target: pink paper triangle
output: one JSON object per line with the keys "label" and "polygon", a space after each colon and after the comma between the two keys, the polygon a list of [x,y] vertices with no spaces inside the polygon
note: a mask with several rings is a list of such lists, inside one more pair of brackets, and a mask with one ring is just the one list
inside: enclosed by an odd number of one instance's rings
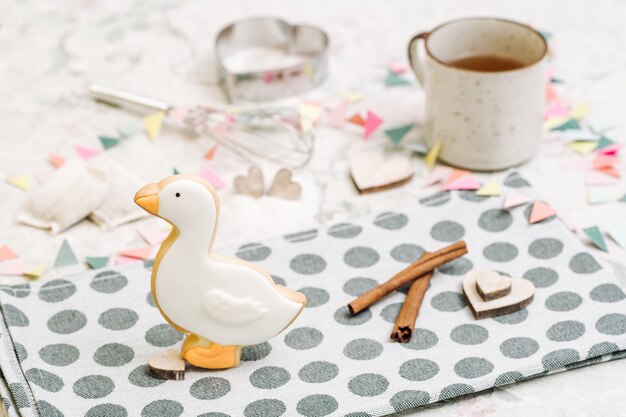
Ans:
{"label": "pink paper triangle", "polygon": [[533,205],[531,211],[529,221],[530,225],[541,221],[556,214],[556,210],[546,204],[542,202],[536,201]]}
{"label": "pink paper triangle", "polygon": [[127,249],[119,252],[119,255],[126,257],[138,259],[144,259],[144,260],[149,258],[151,253],[151,247],[145,247],[141,248]]}
{"label": "pink paper triangle", "polygon": [[407,71],[409,67],[408,63],[399,61],[391,61],[388,66],[389,70],[395,74],[401,74]]}
{"label": "pink paper triangle", "polygon": [[4,260],[14,259],[18,258],[18,255],[7,245],[3,245],[1,246],[0,247],[0,261],[6,261]]}
{"label": "pink paper triangle", "polygon": [[343,128],[346,121],[346,113],[348,108],[350,104],[349,102],[344,100],[339,104],[330,110],[329,117],[329,121],[330,125],[339,129]]}
{"label": "pink paper triangle", "polygon": [[180,124],[184,123],[186,117],[189,110],[185,107],[177,107],[169,110],[167,114],[170,120],[171,120],[176,123]]}
{"label": "pink paper triangle", "polygon": [[116,261],[115,262],[117,266],[141,261],[141,259],[121,255],[116,257]]}
{"label": "pink paper triangle", "polygon": [[528,203],[529,199],[524,195],[520,193],[513,191],[509,191],[506,196],[503,206],[504,209],[508,209],[522,205]]}
{"label": "pink paper triangle", "polygon": [[159,228],[149,227],[145,226],[143,227],[137,228],[137,233],[151,246],[155,246],[160,243],[166,238],[169,233]]}
{"label": "pink paper triangle", "polygon": [[427,187],[433,185],[441,181],[452,172],[452,169],[446,166],[437,165],[432,171],[428,178],[427,178],[422,186]]}
{"label": "pink paper triangle", "polygon": [[443,184],[442,189],[443,189],[448,185],[452,183],[457,181],[459,179],[470,174],[470,172],[466,170],[458,169],[454,169],[446,179]]}
{"label": "pink paper triangle", "polygon": [[480,188],[481,184],[475,178],[470,175],[467,175],[453,182],[448,184],[443,187],[444,190],[476,190]]}
{"label": "pink paper triangle", "polygon": [[49,159],[54,168],[58,169],[59,168],[64,164],[65,160],[64,158],[58,155],[53,153],[49,153]]}
{"label": "pink paper triangle", "polygon": [[610,145],[606,147],[597,150],[596,153],[600,155],[615,156],[619,151],[620,145],[618,144],[613,144],[615,145]]}
{"label": "pink paper triangle", "polygon": [[606,155],[600,154],[594,158],[593,162],[593,166],[596,168],[602,168],[611,167],[617,163],[618,162],[618,158],[614,156],[610,155]]}
{"label": "pink paper triangle", "polygon": [[556,102],[556,103],[547,108],[544,112],[544,118],[548,119],[547,118],[555,116],[565,116],[569,115],[569,111],[567,107],[561,103],[560,102]]}
{"label": "pink paper triangle", "polygon": [[368,110],[366,118],[364,122],[364,139],[368,139],[375,130],[382,124],[383,120],[376,115]]}
{"label": "pink paper triangle", "polygon": [[85,147],[78,145],[74,145],[74,148],[76,152],[82,159],[87,160],[88,160],[94,157],[100,153],[100,150]]}
{"label": "pink paper triangle", "polygon": [[200,171],[200,175],[210,183],[214,187],[217,189],[225,188],[226,184],[216,173],[206,166],[202,166]]}

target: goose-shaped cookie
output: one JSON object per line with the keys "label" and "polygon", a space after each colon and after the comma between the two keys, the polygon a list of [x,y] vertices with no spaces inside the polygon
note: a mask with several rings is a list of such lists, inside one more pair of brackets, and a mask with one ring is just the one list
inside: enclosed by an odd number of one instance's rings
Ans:
{"label": "goose-shaped cookie", "polygon": [[270,276],[255,265],[236,259],[229,258],[212,251],[219,216],[220,204],[217,194],[209,183],[200,177],[189,175],[175,175],[145,186],[137,192],[134,199],[137,204],[150,213],[164,219],[173,225],[172,231],[161,245],[154,263],[151,281],[151,290],[157,306],[164,317],[174,328],[187,335],[180,351],[182,358],[195,366],[216,369],[235,367],[239,364],[242,346],[263,343],[281,332],[298,316],[306,303],[305,295],[275,284]]}

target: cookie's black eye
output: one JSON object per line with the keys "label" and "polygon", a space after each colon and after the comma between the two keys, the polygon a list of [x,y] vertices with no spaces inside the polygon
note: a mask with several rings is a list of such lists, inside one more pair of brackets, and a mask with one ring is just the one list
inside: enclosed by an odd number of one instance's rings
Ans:
{"label": "cookie's black eye", "polygon": [[175,195],[176,197],[180,197],[180,193],[177,192]]}

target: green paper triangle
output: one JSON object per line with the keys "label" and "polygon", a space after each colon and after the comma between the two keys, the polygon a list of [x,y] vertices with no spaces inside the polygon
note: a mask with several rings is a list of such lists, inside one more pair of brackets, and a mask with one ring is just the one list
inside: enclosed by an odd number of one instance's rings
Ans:
{"label": "green paper triangle", "polygon": [[93,269],[97,269],[105,267],[108,263],[109,259],[109,257],[87,257],[86,260],[87,264]]}
{"label": "green paper triangle", "polygon": [[411,125],[407,125],[391,129],[386,130],[384,131],[391,141],[395,143],[396,145],[399,144],[406,135],[413,127],[412,123]]}
{"label": "green paper triangle", "polygon": [[119,139],[111,137],[105,136],[99,136],[99,139],[104,149],[107,150],[118,145],[119,143]]}
{"label": "green paper triangle", "polygon": [[626,194],[617,201],[621,202],[626,202]]}
{"label": "green paper triangle", "polygon": [[601,232],[597,226],[588,228],[584,229],[583,228],[583,232],[591,239],[595,246],[604,251],[604,252],[608,252],[608,249]]}
{"label": "green paper triangle", "polygon": [[173,167],[172,170],[174,175],[176,175],[180,174],[179,170],[175,167]]}
{"label": "green paper triangle", "polygon": [[605,136],[603,134],[598,141],[596,149],[601,149],[611,145],[615,143],[616,142],[614,142]]}
{"label": "green paper triangle", "polygon": [[575,119],[571,119],[566,122],[550,130],[555,131],[562,131],[576,129],[580,129],[580,125],[578,121]]}
{"label": "green paper triangle", "polygon": [[67,240],[64,240],[58,253],[56,259],[54,263],[54,267],[63,267],[77,264],[78,262],[76,257]]}
{"label": "green paper triangle", "polygon": [[392,72],[389,72],[385,80],[385,85],[389,87],[392,86],[397,86],[410,84],[410,82],[404,78]]}

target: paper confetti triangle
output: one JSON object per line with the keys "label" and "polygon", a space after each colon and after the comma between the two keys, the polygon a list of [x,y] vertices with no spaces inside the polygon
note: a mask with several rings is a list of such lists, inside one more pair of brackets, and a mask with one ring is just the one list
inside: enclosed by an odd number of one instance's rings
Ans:
{"label": "paper confetti triangle", "polygon": [[155,246],[163,241],[168,235],[168,231],[167,231],[146,226],[137,228],[137,233],[151,246]]}
{"label": "paper confetti triangle", "polygon": [[391,87],[412,84],[408,80],[397,74],[393,72],[389,72],[384,81],[384,82],[387,87]]}
{"label": "paper confetti triangle", "polygon": [[591,240],[594,244],[596,246],[604,252],[608,252],[608,248],[604,239],[601,232],[597,226],[586,228],[582,230]]}
{"label": "paper confetti triangle", "polygon": [[413,124],[403,126],[399,127],[385,130],[384,132],[395,145],[399,144],[409,131],[413,128]]}
{"label": "paper confetti triangle", "polygon": [[4,245],[0,246],[0,261],[4,261],[12,259],[17,259],[18,255],[7,245]]}
{"label": "paper confetti triangle", "polygon": [[425,161],[428,168],[431,169],[433,168],[437,160],[442,147],[442,143],[440,142],[436,142],[429,150],[425,157]]}
{"label": "paper confetti triangle", "polygon": [[108,263],[109,261],[109,257],[86,257],[86,261],[88,265],[91,269],[97,269],[105,267]]}
{"label": "paper confetti triangle", "polygon": [[364,97],[363,94],[359,93],[360,92],[350,91],[345,90],[340,93],[341,97],[342,97],[349,101],[353,103],[360,101]]}
{"label": "paper confetti triangle", "polygon": [[116,261],[115,262],[116,266],[118,266],[141,261],[141,259],[137,258],[120,255],[116,257]]}
{"label": "paper confetti triangle", "polygon": [[452,172],[452,168],[445,166],[437,165],[431,172],[431,173],[422,186],[427,187],[433,185],[441,181]]}
{"label": "paper confetti triangle", "polygon": [[613,193],[606,187],[588,187],[587,190],[587,199],[588,203],[592,205],[601,204],[607,203],[613,201],[614,197]]}
{"label": "paper confetti triangle", "polygon": [[443,185],[445,186],[454,182],[461,178],[470,174],[470,172],[466,170],[458,169],[453,169],[450,174],[446,179]]}
{"label": "paper confetti triangle", "polygon": [[620,172],[616,169],[613,167],[603,167],[605,168],[601,168],[597,169],[597,171],[615,178],[620,178],[621,176]]}
{"label": "paper confetti triangle", "polygon": [[621,197],[618,201],[619,202],[626,202],[626,193],[625,195]]}
{"label": "paper confetti triangle", "polygon": [[100,153],[100,150],[79,145],[74,145],[74,149],[78,156],[85,160],[88,160],[96,156]]}
{"label": "paper confetti triangle", "polygon": [[364,122],[364,129],[365,127],[363,138],[368,139],[378,127],[382,124],[383,120],[371,111],[368,111],[366,118]]}
{"label": "paper confetti triangle", "polygon": [[120,251],[119,254],[121,256],[138,259],[149,259],[151,254],[152,249],[148,246],[149,247],[144,247],[138,248],[128,249]]}
{"label": "paper confetti triangle", "polygon": [[165,114],[162,110],[157,112],[153,113],[144,117],[143,120],[145,131],[149,138],[154,140],[158,135],[161,129],[164,119]]}
{"label": "paper confetti triangle", "polygon": [[508,209],[522,205],[528,203],[529,201],[528,197],[520,193],[513,191],[509,191],[507,194],[503,204],[503,208]]}
{"label": "paper confetti triangle", "polygon": [[478,190],[481,186],[480,182],[478,182],[475,178],[470,175],[467,175],[455,181],[444,186],[442,190]]}
{"label": "paper confetti triangle", "polygon": [[617,163],[619,162],[618,158],[614,156],[609,155],[605,155],[599,154],[594,158],[593,163],[594,168],[599,169],[601,168],[612,167]]}
{"label": "paper confetti triangle", "polygon": [[172,120],[175,123],[180,124],[184,123],[186,117],[188,112],[188,108],[186,107],[176,107],[168,110],[167,115],[171,121]]}
{"label": "paper confetti triangle", "polygon": [[614,156],[618,154],[619,153],[620,145],[618,144],[612,144],[599,149],[597,147],[596,149],[596,153],[601,155]]}
{"label": "paper confetti triangle", "polygon": [[597,146],[596,142],[592,141],[576,141],[568,143],[569,148],[570,147],[579,154],[583,155],[587,155],[591,153],[596,147]]}
{"label": "paper confetti triangle", "polygon": [[575,119],[569,119],[564,123],[551,129],[551,130],[556,131],[563,131],[573,129],[580,129],[581,126],[580,126],[579,122]]}
{"label": "paper confetti triangle", "polygon": [[[603,173],[596,171],[590,171],[586,173],[585,184],[589,186],[616,184],[616,179]],[[611,167],[608,168],[611,169]]]}
{"label": "paper confetti triangle", "polygon": [[626,250],[626,224],[613,224],[605,227],[609,236],[621,247]]}
{"label": "paper confetti triangle", "polygon": [[53,153],[49,153],[49,158],[50,162],[55,169],[59,168],[65,163],[65,159],[62,157],[58,155]]}
{"label": "paper confetti triangle", "polygon": [[10,184],[22,190],[26,191],[29,189],[30,183],[30,177],[27,175],[18,175],[16,176],[8,177],[6,181]]}
{"label": "paper confetti triangle", "polygon": [[300,115],[301,129],[303,132],[307,132],[311,130],[315,124],[319,121],[320,116],[323,110],[323,108],[320,104],[316,102],[305,101],[300,103],[298,107],[298,111]]}
{"label": "paper confetti triangle", "polygon": [[4,265],[0,267],[0,275],[21,276],[26,269],[26,266],[20,261],[16,261],[18,262],[13,262],[7,265]]}
{"label": "paper confetti triangle", "polygon": [[347,119],[347,121],[353,124],[360,126],[364,126],[365,124],[365,123],[362,117],[357,113]]}
{"label": "paper confetti triangle", "polygon": [[343,128],[346,120],[346,113],[350,104],[348,101],[343,100],[343,101],[330,110],[329,115],[329,121],[330,125],[339,129]]}
{"label": "paper confetti triangle", "polygon": [[64,239],[56,258],[54,265],[55,268],[68,266],[77,264],[78,262],[77,258],[69,244],[67,240]]}
{"label": "paper confetti triangle", "polygon": [[546,130],[551,130],[561,125],[569,120],[569,117],[565,116],[552,116],[547,118],[543,125],[545,131]]}
{"label": "paper confetti triangle", "polygon": [[574,107],[571,111],[570,114],[571,117],[578,120],[586,118],[589,114],[590,110],[588,104],[583,102]]}
{"label": "paper confetti triangle", "polygon": [[547,84],[545,90],[545,98],[546,102],[555,102],[559,101],[559,97],[557,92],[555,88],[550,84]]}
{"label": "paper confetti triangle", "polygon": [[493,179],[485,185],[478,190],[474,193],[478,196],[497,196],[501,195],[501,187],[499,183],[496,179]]}
{"label": "paper confetti triangle", "polygon": [[569,109],[563,104],[559,102],[558,102],[548,107],[544,112],[544,118],[548,119],[548,118],[556,116],[568,116],[569,114]]}
{"label": "paper confetti triangle", "polygon": [[174,175],[179,175],[180,173],[180,172],[176,167],[172,167],[173,176]]}
{"label": "paper confetti triangle", "polygon": [[207,160],[213,160],[215,157],[219,144],[217,143],[210,148],[204,156],[204,159]]}
{"label": "paper confetti triangle", "polygon": [[40,277],[45,271],[45,266],[41,265],[38,266],[33,268],[27,269],[23,271],[22,275],[30,279],[36,279]]}
{"label": "paper confetti triangle", "polygon": [[136,123],[131,123],[119,126],[116,129],[122,138],[128,138],[132,136],[138,132],[142,129],[142,124],[138,123],[134,122]]}
{"label": "paper confetti triangle", "polygon": [[556,214],[556,210],[544,203],[539,201],[535,201],[532,206],[529,219],[529,223],[533,224],[541,221]]}
{"label": "paper confetti triangle", "polygon": [[203,165],[200,171],[200,175],[210,183],[214,188],[218,189],[225,188],[226,184],[218,175],[207,166]]}
{"label": "paper confetti triangle", "polygon": [[104,149],[107,150],[116,146],[119,144],[120,140],[117,138],[112,137],[108,136],[99,136],[99,139]]}
{"label": "paper confetti triangle", "polygon": [[393,61],[388,64],[388,69],[393,73],[397,74],[401,74],[407,71],[409,67],[408,63],[399,61]]}

